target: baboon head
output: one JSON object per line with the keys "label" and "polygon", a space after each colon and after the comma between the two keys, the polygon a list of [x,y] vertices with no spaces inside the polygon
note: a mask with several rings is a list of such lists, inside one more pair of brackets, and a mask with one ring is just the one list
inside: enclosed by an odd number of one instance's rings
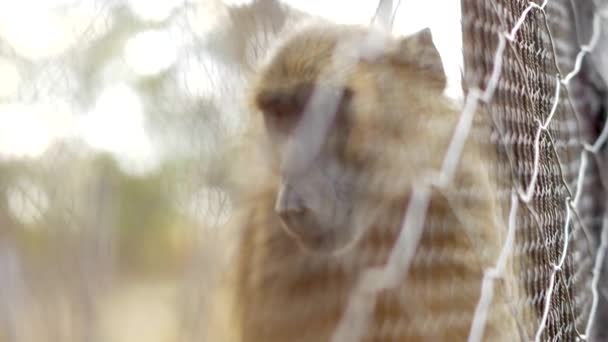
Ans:
{"label": "baboon head", "polygon": [[392,199],[406,197],[418,161],[407,154],[414,144],[425,144],[417,136],[417,128],[423,121],[426,102],[441,95],[445,82],[441,61],[427,29],[401,40],[357,26],[309,26],[288,36],[261,68],[253,88],[252,103],[256,110],[262,113],[265,131],[272,150],[272,161],[278,175],[275,210],[288,234],[309,251],[333,253],[356,241],[366,227],[375,221]]}

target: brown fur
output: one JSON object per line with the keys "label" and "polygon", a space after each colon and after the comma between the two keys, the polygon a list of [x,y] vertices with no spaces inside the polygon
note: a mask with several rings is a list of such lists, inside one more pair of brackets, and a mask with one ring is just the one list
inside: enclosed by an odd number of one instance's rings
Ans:
{"label": "brown fur", "polygon": [[[356,175],[353,215],[359,223],[364,222],[365,229],[349,237],[350,244],[332,253],[316,253],[303,247],[302,243],[289,234],[274,209],[280,178],[280,153],[268,153],[264,160],[250,161],[257,169],[241,168],[245,186],[239,212],[235,220],[242,230],[230,285],[231,301],[236,319],[232,325],[239,341],[329,341],[344,312],[348,299],[362,272],[370,267],[384,265],[400,231],[403,217],[413,185],[421,183],[434,175],[433,170],[439,170],[461,111],[441,95],[446,81],[427,32],[402,42],[390,38],[380,52],[348,66],[344,86],[334,82],[332,76],[345,71],[340,54],[333,60],[338,40],[351,39],[353,47],[361,43],[369,32],[365,29],[324,24],[320,27],[307,27],[289,36],[260,70],[252,92],[254,111],[260,112],[256,96],[263,92],[291,91],[302,82],[346,87],[352,94],[350,101],[341,109],[327,140],[338,139],[342,144],[325,146],[348,172]],[[466,341],[479,297],[483,271],[494,264],[504,242],[506,231],[505,217],[497,205],[495,180],[490,166],[495,160],[486,123],[479,115],[475,119],[473,133],[465,147],[453,182],[445,188],[434,187],[422,237],[405,281],[396,288],[382,291],[379,296],[364,341]],[[483,339],[490,341],[513,341],[520,339],[510,308],[506,303],[506,288],[513,296],[518,294],[510,266],[503,281],[498,279]],[[281,141],[273,140],[271,128],[257,130],[263,142],[270,135],[270,146],[280,150]],[[268,167],[260,168],[258,162]]]}

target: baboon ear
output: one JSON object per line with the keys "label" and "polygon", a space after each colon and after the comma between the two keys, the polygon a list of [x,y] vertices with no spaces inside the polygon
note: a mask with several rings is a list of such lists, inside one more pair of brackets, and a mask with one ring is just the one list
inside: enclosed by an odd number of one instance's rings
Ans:
{"label": "baboon ear", "polygon": [[416,66],[427,71],[435,76],[445,80],[445,75],[441,58],[438,51],[434,45],[430,29],[426,28],[410,36],[404,38],[399,41],[397,47],[397,51],[394,52],[394,60],[397,62]]}

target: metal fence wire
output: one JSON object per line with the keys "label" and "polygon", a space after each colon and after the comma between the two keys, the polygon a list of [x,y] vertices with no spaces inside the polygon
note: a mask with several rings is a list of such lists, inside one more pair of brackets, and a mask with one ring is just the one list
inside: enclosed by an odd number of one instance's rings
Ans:
{"label": "metal fence wire", "polygon": [[[544,341],[561,341],[590,336],[593,320],[588,318],[597,311],[597,282],[592,281],[594,266],[602,264],[603,250],[598,252],[605,208],[605,190],[600,179],[600,166],[605,135],[600,136],[601,119],[596,116],[598,108],[587,103],[598,103],[597,96],[588,80],[593,70],[589,63],[585,63],[599,38],[602,18],[589,1],[546,1],[542,3],[528,3],[524,1],[486,1],[464,0],[462,4],[465,66],[465,79],[468,87],[484,87],[494,93],[483,105],[493,122],[493,142],[499,150],[498,178],[511,181],[502,185],[501,202],[504,210],[514,210],[508,196],[512,188],[518,193],[516,225],[515,242],[508,253],[516,266],[518,280],[525,291],[523,297],[512,301],[515,308],[531,307],[531,317],[520,317],[519,322],[527,340]],[[495,72],[500,74],[495,83],[490,83]]]}

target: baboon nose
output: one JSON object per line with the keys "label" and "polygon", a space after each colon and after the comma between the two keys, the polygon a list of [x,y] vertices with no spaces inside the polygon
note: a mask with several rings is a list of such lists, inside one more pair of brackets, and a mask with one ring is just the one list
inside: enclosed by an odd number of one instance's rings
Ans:
{"label": "baboon nose", "polygon": [[287,182],[281,185],[279,190],[275,205],[275,212],[280,215],[284,215],[288,213],[296,213],[302,211],[304,208],[302,201],[298,194],[292,188]]}
{"label": "baboon nose", "polygon": [[293,224],[301,220],[306,214],[307,210],[304,206],[299,203],[292,201],[293,202],[284,203],[288,205],[280,206],[280,205],[275,208],[275,210],[279,216],[286,222]]}
{"label": "baboon nose", "polygon": [[281,216],[296,216],[304,214],[304,212],[307,210],[303,207],[292,207],[288,208],[282,208],[276,211]]}

